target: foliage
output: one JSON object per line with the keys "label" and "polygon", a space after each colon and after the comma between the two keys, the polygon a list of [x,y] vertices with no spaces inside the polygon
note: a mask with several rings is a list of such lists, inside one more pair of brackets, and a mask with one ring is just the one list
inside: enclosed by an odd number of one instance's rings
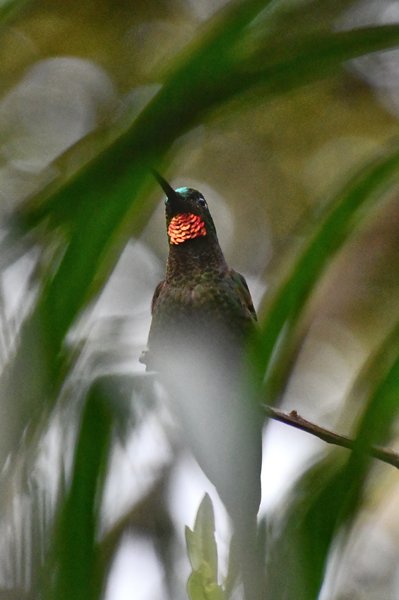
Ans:
{"label": "foliage", "polygon": [[[307,28],[315,3],[250,0],[228,3],[206,23],[164,73],[163,84],[137,116],[93,151],[93,157],[75,160],[73,174],[67,172],[12,210],[6,225],[7,233],[1,241],[6,267],[30,249],[39,248],[41,270],[34,305],[21,326],[1,380],[1,412],[8,418],[0,439],[0,460],[34,462],[36,446],[46,433],[51,419],[64,406],[65,398],[79,398],[71,413],[76,437],[71,471],[62,487],[44,536],[41,566],[36,566],[27,594],[63,600],[93,599],[103,597],[107,577],[125,529],[121,528],[111,553],[102,553],[100,512],[111,451],[122,419],[117,387],[95,379],[83,391],[76,378],[82,351],[71,335],[80,319],[92,309],[131,235],[140,236],[155,205],[149,166],[166,168],[176,152],[176,141],[218,113],[243,110],[250,104],[276,101],[299,87],[341,74],[344,62],[372,52],[394,48],[399,44],[399,25],[373,26],[343,31]],[[267,584],[271,598],[318,598],[333,547],[349,533],[360,511],[371,466],[368,450],[373,443],[383,443],[390,435],[397,408],[399,354],[397,329],[387,334],[380,347],[361,372],[351,394],[362,393],[364,409],[355,432],[357,448],[351,453],[324,456],[298,479],[281,520],[280,534],[267,544]],[[303,247],[265,298],[261,308],[259,334],[250,349],[256,398],[270,403],[279,400],[291,377],[309,305],[333,260],[375,213],[376,206],[396,184],[399,154],[397,143],[374,155],[333,193],[318,220],[304,235]],[[192,569],[187,588],[191,600],[219,600],[230,597],[228,577],[223,585],[219,584],[218,554],[215,540],[213,506],[206,495],[199,509],[193,530],[186,528],[187,550]],[[7,20],[23,11],[22,4],[6,2],[4,13]],[[136,380],[132,384],[134,403],[142,392]],[[66,158],[79,155],[79,145],[66,152]],[[286,27],[303,14],[301,27]],[[4,487],[12,476],[6,469],[3,474]],[[276,565],[286,564],[283,575]]]}
{"label": "foliage", "polygon": [[214,534],[215,527],[212,503],[209,496],[205,495],[199,507],[193,531],[186,526],[186,541],[188,554],[192,569],[192,573],[188,581],[188,589],[189,597],[193,599],[212,600],[221,600],[225,597],[222,587],[217,583],[218,577],[218,568],[217,549]]}

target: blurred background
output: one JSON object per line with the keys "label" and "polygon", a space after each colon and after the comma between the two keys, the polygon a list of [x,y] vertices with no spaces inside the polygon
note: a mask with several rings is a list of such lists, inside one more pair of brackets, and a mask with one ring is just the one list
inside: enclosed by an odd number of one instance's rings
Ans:
{"label": "blurred background", "polygon": [[[152,294],[164,272],[167,250],[162,194],[148,175],[148,163],[154,162],[175,187],[186,185],[201,190],[208,201],[227,262],[246,277],[261,323],[266,321],[271,300],[292,272],[292,265],[334,205],[345,200],[344,186],[397,143],[399,108],[399,37],[399,3],[393,0],[244,2],[173,0],[4,1],[0,1],[0,361],[2,369],[0,411],[0,599],[57,598],[104,598],[108,600],[186,598],[185,585],[190,569],[184,543],[184,525],[192,527],[201,498],[208,491],[214,504],[221,573],[227,566],[229,522],[215,491],[191,457],[165,404],[148,392],[143,366],[137,361],[147,339]],[[395,325],[399,318],[399,206],[397,189],[384,172],[372,202],[349,217],[344,242],[328,254],[298,318],[278,392],[270,399],[318,424],[353,437],[384,365],[399,354]],[[350,532],[324,535],[325,556],[317,592],[298,591],[296,576],[268,574],[273,598],[396,600],[399,596],[397,502],[399,491],[396,469],[375,461],[367,465],[362,496],[352,511]],[[347,451],[331,452],[321,440],[277,423],[267,423],[264,438],[262,513],[273,553],[288,566],[293,559],[284,549],[300,496],[309,508],[318,486],[299,491],[294,482],[325,463],[339,465],[349,457]],[[388,26],[378,42],[371,34],[357,48],[345,34],[360,27],[375,31],[376,26]],[[395,449],[394,409],[385,417],[391,426],[389,444]],[[237,5],[254,13],[231,20]],[[226,64],[231,66],[232,80],[222,78]],[[221,43],[212,47],[212,34]]]}

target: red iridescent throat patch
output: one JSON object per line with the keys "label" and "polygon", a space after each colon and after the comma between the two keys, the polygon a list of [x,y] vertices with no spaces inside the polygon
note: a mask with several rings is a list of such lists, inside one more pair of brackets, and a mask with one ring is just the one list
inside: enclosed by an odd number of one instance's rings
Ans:
{"label": "red iridescent throat patch", "polygon": [[206,236],[207,234],[204,222],[200,216],[190,213],[186,213],[182,214],[178,214],[171,219],[168,228],[168,234],[170,239],[170,243],[174,245],[178,245],[192,239],[200,237]]}

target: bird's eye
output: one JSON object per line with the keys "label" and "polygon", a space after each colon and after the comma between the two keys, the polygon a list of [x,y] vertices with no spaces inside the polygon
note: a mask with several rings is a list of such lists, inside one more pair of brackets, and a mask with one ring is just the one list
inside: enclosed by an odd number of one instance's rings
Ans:
{"label": "bird's eye", "polygon": [[204,198],[201,196],[199,196],[198,199],[198,204],[200,204],[200,205],[205,207],[206,206],[206,202]]}

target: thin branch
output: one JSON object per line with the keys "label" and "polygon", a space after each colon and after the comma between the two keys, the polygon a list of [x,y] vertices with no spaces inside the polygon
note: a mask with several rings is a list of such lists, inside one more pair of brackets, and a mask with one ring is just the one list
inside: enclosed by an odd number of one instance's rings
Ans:
{"label": "thin branch", "polygon": [[[355,440],[319,426],[303,418],[294,410],[288,413],[278,410],[268,405],[263,405],[266,416],[272,419],[286,424],[315,436],[327,443],[333,444],[342,447],[353,450],[355,447]],[[399,469],[399,454],[390,449],[377,446],[371,446],[369,450],[370,455],[381,461],[389,464]]]}

